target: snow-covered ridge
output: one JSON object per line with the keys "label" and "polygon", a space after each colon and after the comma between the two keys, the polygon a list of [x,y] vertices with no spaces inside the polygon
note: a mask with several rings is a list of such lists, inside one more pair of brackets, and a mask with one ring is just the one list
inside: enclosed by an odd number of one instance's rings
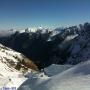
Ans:
{"label": "snow-covered ridge", "polygon": [[90,39],[87,34],[86,34],[79,36],[73,40],[72,44],[71,45],[69,50],[71,50],[71,52],[70,56],[67,61],[67,63],[72,64],[77,64],[83,61],[86,61],[90,59]]}
{"label": "snow-covered ridge", "polygon": [[[23,75],[22,71],[19,71],[15,69],[15,67],[19,61],[20,59],[21,61],[23,57],[22,57],[20,53],[16,52],[13,50],[9,48],[4,46],[1,44],[0,45],[0,89],[4,88],[4,87],[8,88],[12,88],[13,87],[18,88],[20,84],[26,80]],[[18,57],[18,59],[16,58],[14,57]]]}
{"label": "snow-covered ridge", "polygon": [[[60,73],[53,76],[49,78],[41,77],[43,78],[30,78],[23,83],[19,88],[18,90],[90,90],[90,60],[88,61],[87,61],[83,63],[81,63],[70,68],[66,70],[61,73],[60,71]],[[55,68],[55,64],[54,67],[52,68]]]}
{"label": "snow-covered ridge", "polygon": [[[19,88],[18,90],[90,90],[90,23],[85,23],[84,25],[80,25],[79,29],[77,26],[67,28],[64,33],[55,34],[51,35],[51,36],[48,41],[51,41],[58,37],[58,40],[60,40],[60,35],[62,39],[63,39],[59,46],[59,49],[63,51],[62,55],[65,57],[65,55],[68,55],[68,56],[64,64],[65,65],[52,65],[49,67],[44,69],[45,74],[50,76],[50,77],[46,79],[45,77],[39,78],[41,77],[34,78],[32,77],[24,82]],[[59,56],[55,57],[55,62],[56,62],[58,57]],[[64,52],[67,52],[69,53],[69,55],[66,53],[64,55]],[[66,64],[70,64],[70,65],[67,66]],[[75,64],[73,65],[71,67],[71,64]]]}
{"label": "snow-covered ridge", "polygon": [[[7,64],[11,64],[9,65],[12,66],[17,69],[19,69],[19,70],[23,68],[25,69],[32,68],[30,69],[35,69],[36,68],[37,70],[37,66],[35,66],[33,62],[20,53],[15,51],[16,50],[13,50],[7,47],[2,45],[1,43],[0,46],[0,57],[1,61]],[[34,67],[33,68],[33,66],[34,66]]]}
{"label": "snow-covered ridge", "polygon": [[14,32],[19,31],[19,33],[30,32],[36,33],[34,32],[40,31],[42,33],[46,33],[47,30],[52,31],[50,28],[36,27],[32,27],[32,28],[20,29],[15,29],[9,30],[14,33]]}
{"label": "snow-covered ridge", "polygon": [[25,76],[23,75],[27,72],[30,72],[37,69],[38,70],[36,65],[35,67],[35,64],[23,55],[22,54],[11,49],[7,47],[2,45],[1,43],[0,45],[0,89],[4,88],[4,87],[8,88],[12,88],[15,87],[17,89],[22,83],[23,82],[28,78],[23,77]]}

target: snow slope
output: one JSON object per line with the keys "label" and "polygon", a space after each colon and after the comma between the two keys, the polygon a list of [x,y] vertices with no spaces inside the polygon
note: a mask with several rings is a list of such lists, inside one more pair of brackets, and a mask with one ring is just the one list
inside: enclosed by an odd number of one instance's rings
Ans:
{"label": "snow slope", "polygon": [[25,81],[26,79],[21,72],[18,71],[13,68],[11,68],[7,65],[4,63],[3,64],[0,60],[0,88],[7,87],[11,88],[12,87],[18,88],[21,84],[21,83]]}
{"label": "snow slope", "polygon": [[86,36],[88,35],[86,34],[84,35],[78,36],[78,37],[74,39],[71,46],[69,50],[70,50],[71,53],[69,58],[68,59],[66,63],[73,64],[77,64],[83,61],[86,61],[90,59],[90,38]]}
{"label": "snow slope", "polygon": [[[31,71],[30,67],[29,69],[26,63],[27,62],[30,62],[30,60],[28,59],[23,55],[22,54],[15,51],[2,45],[1,43],[0,45],[0,90],[4,88],[9,88],[9,90],[14,87],[15,88],[17,89],[27,78],[24,77],[24,73],[27,72],[31,72]],[[26,62],[24,62],[24,64],[21,62],[25,60]],[[30,63],[32,64],[34,63]],[[30,65],[32,66],[34,65]]]}
{"label": "snow slope", "polygon": [[[44,80],[43,82],[42,79],[39,78],[33,79],[30,80],[30,79],[25,82],[21,86],[18,90],[90,90],[90,59],[89,61],[83,62],[63,72],[59,74],[53,76],[49,78]],[[33,83],[30,83],[31,82]]]}
{"label": "snow slope", "polygon": [[53,64],[48,67],[44,69],[46,75],[48,75],[50,77],[58,74],[74,66],[72,65],[59,65]]}

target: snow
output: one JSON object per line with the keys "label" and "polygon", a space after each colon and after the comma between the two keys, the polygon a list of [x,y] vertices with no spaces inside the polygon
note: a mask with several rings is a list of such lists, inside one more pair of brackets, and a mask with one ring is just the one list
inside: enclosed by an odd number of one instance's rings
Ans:
{"label": "snow", "polygon": [[90,59],[90,45],[89,47],[90,43],[90,38],[86,38],[86,36],[79,36],[72,42],[71,49],[70,47],[71,51],[70,49],[71,54],[66,63],[71,64],[77,64],[83,61],[86,61]]}
{"label": "snow", "polygon": [[[24,59],[22,54],[15,51],[2,45],[1,43],[0,46],[0,90],[3,90],[1,89],[7,90],[5,89],[3,88],[10,88],[8,89],[15,87],[16,89],[26,80],[28,79],[26,77],[25,79],[23,72],[21,71],[19,71],[15,69],[15,65],[12,65],[12,61],[14,64],[18,64],[16,63],[20,61],[18,60],[22,60],[22,57]],[[16,57],[18,58],[15,58]]]}
{"label": "snow", "polygon": [[[0,45],[0,60],[4,61],[2,62],[7,62],[8,60],[8,62],[12,61],[13,63],[17,63],[20,59],[21,61],[23,57],[21,54],[22,53],[19,53],[13,50],[6,47],[1,44]],[[19,60],[18,60],[14,57],[17,57]]]}
{"label": "snow", "polygon": [[[37,28],[35,27],[31,27],[33,28],[25,28],[30,32],[36,32]],[[17,31],[19,31],[19,33],[25,33],[25,29],[14,29],[13,32],[14,33]]]}
{"label": "snow", "polygon": [[72,67],[74,65],[59,65],[53,64],[48,67],[44,69],[46,75],[51,76],[53,76],[62,72]]}
{"label": "snow", "polygon": [[7,87],[14,87],[18,88],[21,84],[21,83],[25,81],[26,79],[23,75],[23,74],[13,68],[8,67],[6,64],[0,61],[0,88]]}
{"label": "snow", "polygon": [[[43,31],[41,32],[42,34],[47,32],[45,31],[49,28],[37,27],[33,27],[29,28],[25,28],[30,32],[34,33],[38,30],[39,30]],[[19,31],[19,33],[24,33],[25,31],[25,29],[16,29],[18,30],[13,30],[14,32]],[[50,29],[49,30],[50,32]]]}
{"label": "snow", "polygon": [[65,38],[64,42],[69,41],[73,39],[79,35],[76,34],[74,35],[70,35]]}
{"label": "snow", "polygon": [[52,38],[60,33],[60,31],[52,30],[48,30],[51,31],[52,31],[52,33],[48,39],[47,41],[52,41]]}
{"label": "snow", "polygon": [[[27,72],[24,76],[21,71],[14,70],[16,69],[8,64],[11,64],[8,62],[13,61],[15,63],[19,62],[18,61],[15,57],[18,57],[21,61],[23,58],[21,54],[1,45],[0,46],[0,89],[4,87],[10,87],[8,88],[16,87],[16,90],[18,87],[18,90],[90,90],[90,39],[86,39],[86,36],[68,35],[59,47],[62,49],[66,49],[70,44],[71,46],[69,49],[70,52],[71,50],[71,54],[66,63],[67,65],[57,65],[53,64],[50,66],[44,69],[44,72]],[[58,34],[58,32],[53,32],[48,41],[51,41],[51,38]],[[69,65],[70,64],[76,64],[78,65]],[[42,33],[45,31],[43,29],[43,32]],[[42,31],[42,28],[40,28],[41,29]],[[33,31],[32,29],[31,32]],[[79,64],[77,64],[78,62]]]}
{"label": "snow", "polygon": [[[36,76],[35,73],[32,77],[28,77],[30,78],[24,82],[18,90],[33,90],[39,85],[43,83],[49,79],[49,77],[45,75],[44,74],[42,78],[42,74],[41,76],[42,73],[39,74],[39,72]],[[31,72],[31,74],[32,74],[32,73]],[[30,75],[30,74],[29,73],[29,75]],[[43,90],[43,89],[42,88],[42,90]]]}
{"label": "snow", "polygon": [[61,73],[55,75],[49,78],[45,79],[43,78],[45,77],[39,78],[34,78],[34,79],[32,78],[25,81],[27,82],[24,82],[18,90],[90,90],[90,59],[89,61],[83,62],[70,68],[66,70]]}

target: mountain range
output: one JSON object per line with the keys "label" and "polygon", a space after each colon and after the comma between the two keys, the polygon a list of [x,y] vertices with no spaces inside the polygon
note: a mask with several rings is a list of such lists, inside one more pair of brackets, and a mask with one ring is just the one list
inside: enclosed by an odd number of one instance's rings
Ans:
{"label": "mountain range", "polygon": [[[89,49],[89,38],[90,28],[90,24],[88,23],[84,23],[86,24],[81,24],[77,26],[68,27],[64,28],[57,28],[53,30],[41,28],[34,30],[34,31],[27,28],[24,32],[15,31],[14,33],[8,36],[4,36],[0,37],[0,43],[1,43],[6,46],[11,48],[23,54],[33,61],[38,67],[40,69],[42,69],[52,64],[66,64],[64,63],[76,64],[82,61],[82,59],[80,60],[78,57],[84,56],[82,54],[82,52],[86,54],[85,57],[87,56],[87,58],[83,60],[83,61],[88,59],[89,57],[89,50],[87,53],[87,49]],[[76,62],[76,58],[78,58],[77,60]]]}
{"label": "mountain range", "polygon": [[73,90],[88,90],[90,89],[89,84],[90,86],[90,64],[90,23],[84,23],[86,24],[81,24],[77,26],[68,27],[64,28],[57,28],[53,30],[52,30],[41,28],[38,29],[33,32],[32,30],[28,29],[28,28],[21,32],[17,31],[14,32],[9,34],[4,33],[6,34],[0,36],[0,84],[0,89],[5,88],[5,87],[10,89],[14,87],[15,88],[18,90]]}

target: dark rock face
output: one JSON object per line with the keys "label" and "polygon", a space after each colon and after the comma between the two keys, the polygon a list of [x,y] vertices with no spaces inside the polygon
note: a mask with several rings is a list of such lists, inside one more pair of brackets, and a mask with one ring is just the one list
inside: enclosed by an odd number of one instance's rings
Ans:
{"label": "dark rock face", "polygon": [[[82,37],[84,35],[88,36],[85,38],[89,38],[90,26],[90,24],[88,23],[83,24],[85,25],[79,25],[79,27],[75,26],[74,26],[67,28],[62,29],[62,30],[58,28],[58,33],[54,35],[51,35],[55,33],[54,31],[51,32],[47,30],[45,33],[41,33],[41,31],[31,32],[27,32],[21,33],[17,32],[8,37],[0,37],[0,43],[1,43],[11,48],[16,50],[17,51],[22,53],[32,60],[39,68],[40,69],[48,66],[52,64],[52,63],[61,64],[65,64],[70,56],[72,52],[72,46],[73,48],[72,44],[78,40],[77,38]],[[57,30],[56,28],[55,30]]]}
{"label": "dark rock face", "polygon": [[52,42],[47,42],[47,39],[49,35],[49,33],[41,35],[42,34],[34,33],[25,33],[27,32],[23,33],[17,33],[16,31],[16,33],[10,36],[11,37],[6,37],[0,38],[0,42],[5,45],[11,48],[12,48],[17,51],[22,53],[28,57],[29,58],[33,60],[33,62],[37,64],[39,68],[42,68],[49,65],[51,62],[49,62],[49,57],[53,56],[52,55],[52,51],[51,53],[52,47]]}

